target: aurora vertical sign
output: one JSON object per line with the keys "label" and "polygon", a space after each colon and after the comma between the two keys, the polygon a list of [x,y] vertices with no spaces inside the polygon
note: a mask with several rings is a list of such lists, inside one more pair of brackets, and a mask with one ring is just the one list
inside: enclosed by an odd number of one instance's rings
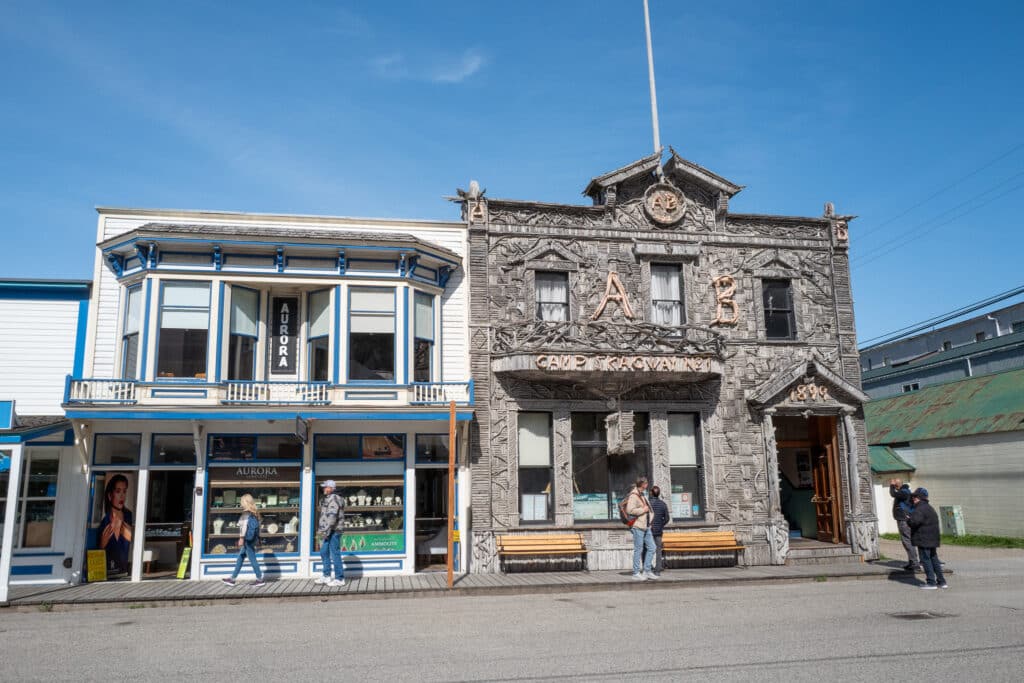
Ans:
{"label": "aurora vertical sign", "polygon": [[274,297],[272,306],[271,363],[270,374],[294,374],[296,370],[296,353],[297,349],[296,338],[298,311],[298,297]]}

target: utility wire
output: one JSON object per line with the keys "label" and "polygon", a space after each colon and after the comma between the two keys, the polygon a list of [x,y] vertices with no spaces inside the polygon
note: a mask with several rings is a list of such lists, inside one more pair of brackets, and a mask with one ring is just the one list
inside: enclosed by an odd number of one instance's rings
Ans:
{"label": "utility wire", "polygon": [[932,194],[906,209],[901,213],[886,220],[872,228],[866,230],[858,235],[858,239],[863,239],[904,216],[945,192],[1016,152],[1024,147],[1024,141],[1016,145],[1006,152],[989,161],[967,174],[936,191]]}
{"label": "utility wire", "polygon": [[1024,285],[970,304],[960,308],[911,325],[892,332],[885,333],[865,340],[859,348],[859,352],[864,352],[910,335],[941,323],[946,322],[1020,294],[1024,293]]}

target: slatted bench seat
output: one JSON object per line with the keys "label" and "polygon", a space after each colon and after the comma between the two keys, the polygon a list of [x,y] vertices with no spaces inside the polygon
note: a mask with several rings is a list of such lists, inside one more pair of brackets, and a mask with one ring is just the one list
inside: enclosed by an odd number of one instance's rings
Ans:
{"label": "slatted bench seat", "polygon": [[733,531],[715,531],[711,532],[693,531],[691,532],[664,532],[663,537],[663,551],[664,555],[695,553],[706,554],[724,552],[733,552],[734,560],[738,563],[738,553],[745,548],[739,544]]}
{"label": "slatted bench seat", "polygon": [[564,569],[565,560],[571,560],[582,569],[586,568],[587,551],[581,533],[568,533],[566,534],[535,534],[501,535],[496,537],[498,555],[505,569],[509,571],[513,568],[542,570],[549,569]]}

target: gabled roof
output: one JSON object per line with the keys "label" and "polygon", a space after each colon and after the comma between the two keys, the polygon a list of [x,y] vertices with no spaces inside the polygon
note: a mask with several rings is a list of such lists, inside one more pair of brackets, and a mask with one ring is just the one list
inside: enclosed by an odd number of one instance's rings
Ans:
{"label": "gabled roof", "polygon": [[[715,191],[725,192],[730,198],[744,188],[737,185],[695,163],[682,158],[670,147],[671,155],[664,167],[664,172],[674,174]],[[592,179],[582,193],[587,196],[597,197],[605,188],[650,172],[658,167],[661,162],[662,150]]]}
{"label": "gabled roof", "polygon": [[869,446],[869,453],[870,466],[873,473],[878,474],[888,474],[904,472],[913,472],[917,469],[906,462],[890,446]]}
{"label": "gabled roof", "polygon": [[731,198],[745,187],[737,185],[701,166],[693,162],[684,159],[670,146],[671,157],[665,165],[664,169],[666,173],[674,172],[696,182],[723,192]]}
{"label": "gabled roof", "polygon": [[660,148],[656,153],[633,162],[622,167],[592,179],[582,193],[592,197],[598,194],[603,189],[626,180],[651,171],[659,166],[662,153]]}
{"label": "gabled roof", "polygon": [[858,388],[828,368],[826,364],[816,354],[812,358],[797,363],[789,368],[778,373],[760,386],[746,392],[746,398],[752,405],[769,405],[775,401],[788,390],[790,386],[802,378],[808,376],[816,376],[860,403],[867,402],[870,398]]}
{"label": "gabled roof", "polygon": [[881,444],[907,442],[991,433],[1024,430],[1024,369],[996,374],[974,377],[870,402],[864,405],[868,444]]}

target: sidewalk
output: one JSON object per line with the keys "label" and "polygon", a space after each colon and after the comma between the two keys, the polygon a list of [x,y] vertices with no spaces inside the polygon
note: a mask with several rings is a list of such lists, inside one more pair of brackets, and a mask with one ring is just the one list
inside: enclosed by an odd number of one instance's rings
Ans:
{"label": "sidewalk", "polygon": [[330,588],[316,584],[310,579],[269,579],[263,587],[256,588],[241,580],[234,588],[219,581],[157,580],[136,583],[113,582],[66,586],[11,586],[8,607],[63,607],[109,605],[200,604],[223,600],[234,601],[241,599],[375,598],[494,594],[548,593],[607,590],[640,590],[665,587],[682,588],[716,585],[835,580],[884,579],[901,574],[899,561],[784,566],[730,567],[666,570],[658,581],[633,581],[628,571],[552,572],[497,574],[474,574],[456,577],[453,590],[448,591],[446,573],[427,573],[408,576],[350,578],[346,587]]}

